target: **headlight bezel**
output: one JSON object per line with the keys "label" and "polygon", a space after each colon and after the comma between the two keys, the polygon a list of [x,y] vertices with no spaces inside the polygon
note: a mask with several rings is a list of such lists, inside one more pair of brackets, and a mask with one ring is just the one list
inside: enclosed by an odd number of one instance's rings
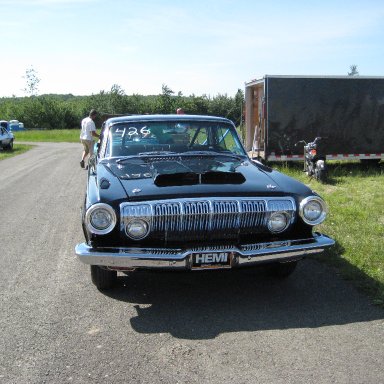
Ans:
{"label": "headlight bezel", "polygon": [[[128,221],[128,222],[125,226],[125,233],[131,240],[138,241],[143,239],[149,235],[150,231],[150,225],[148,221],[142,218],[138,217],[137,217]],[[141,236],[136,236],[132,235],[132,232],[129,232],[129,227],[133,225],[134,224],[142,224],[143,230],[144,228],[143,234],[139,235]]]}
{"label": "headlight bezel", "polygon": [[[302,220],[307,224],[313,226],[321,224],[325,219],[327,215],[328,211],[328,208],[324,200],[318,196],[309,196],[305,198],[300,202],[299,210],[299,214]],[[308,216],[306,216],[306,208],[312,203],[314,203],[319,205],[321,211],[317,218],[313,219],[308,218]]]}
{"label": "headlight bezel", "polygon": [[[115,210],[110,205],[103,203],[97,203],[88,208],[85,215],[85,223],[88,230],[92,233],[98,235],[104,235],[110,233],[115,227],[117,222],[117,218]],[[106,212],[109,217],[109,222],[108,226],[102,227],[98,227],[94,225],[94,215],[101,211]]]}
{"label": "headlight bezel", "polygon": [[[290,220],[288,215],[287,212],[283,211],[274,211],[276,212],[271,212],[270,216],[269,216],[267,224],[268,230],[272,233],[276,234],[277,233],[281,233],[285,231],[288,227],[290,223]],[[273,229],[271,224],[273,219],[278,216],[280,216],[284,218],[285,224],[280,228],[276,230],[277,229]]]}

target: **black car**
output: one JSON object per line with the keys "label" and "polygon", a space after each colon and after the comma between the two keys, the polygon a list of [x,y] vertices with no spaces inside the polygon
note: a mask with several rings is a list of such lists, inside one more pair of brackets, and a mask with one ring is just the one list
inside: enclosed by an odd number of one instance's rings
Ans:
{"label": "black car", "polygon": [[319,253],[335,243],[332,239],[313,230],[314,226],[324,221],[327,210],[326,205],[320,197],[305,185],[258,162],[250,159],[240,141],[233,123],[228,119],[209,116],[175,115],[138,115],[110,118],[103,124],[101,137],[96,154],[90,163],[86,195],[81,219],[86,242],[76,245],[76,254],[82,262],[90,265],[92,281],[98,289],[110,289],[117,280],[117,272],[144,269],[197,270],[238,268],[268,263],[277,275],[284,277],[292,273],[298,261],[308,254]]}

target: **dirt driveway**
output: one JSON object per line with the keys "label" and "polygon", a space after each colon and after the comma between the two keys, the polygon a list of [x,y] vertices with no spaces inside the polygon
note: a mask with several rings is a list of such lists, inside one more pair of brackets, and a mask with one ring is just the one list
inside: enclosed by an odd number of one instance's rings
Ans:
{"label": "dirt driveway", "polygon": [[283,282],[272,280],[260,270],[250,271],[187,274],[183,273],[136,273],[120,278],[118,288],[107,295],[97,291],[90,281],[88,267],[80,263],[74,255],[74,245],[82,239],[79,209],[84,197],[86,172],[79,167],[81,144],[52,144],[44,143],[21,155],[0,162],[0,283],[1,291],[0,344],[0,382],[7,383],[282,383],[384,383],[384,310],[376,307],[327,267],[312,260],[304,260],[293,275]]}

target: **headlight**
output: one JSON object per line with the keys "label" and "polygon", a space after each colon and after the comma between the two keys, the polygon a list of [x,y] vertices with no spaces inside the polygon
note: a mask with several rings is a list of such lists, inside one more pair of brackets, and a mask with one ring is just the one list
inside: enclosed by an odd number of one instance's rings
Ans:
{"label": "headlight", "polygon": [[145,220],[141,219],[134,219],[130,221],[129,221],[127,225],[126,226],[126,233],[128,237],[134,240],[140,240],[147,236],[149,232],[149,226],[147,222]]}
{"label": "headlight", "polygon": [[299,213],[304,222],[310,225],[316,225],[322,223],[325,219],[327,212],[327,208],[325,202],[319,197],[314,196],[310,196],[301,201]]}
{"label": "headlight", "polygon": [[116,224],[116,214],[113,208],[107,204],[101,203],[97,203],[89,208],[86,213],[85,220],[89,231],[95,234],[106,234],[112,231]]}
{"label": "headlight", "polygon": [[288,224],[288,219],[287,215],[283,212],[273,212],[270,217],[268,221],[268,228],[270,231],[274,233],[278,233],[283,231],[287,228]]}

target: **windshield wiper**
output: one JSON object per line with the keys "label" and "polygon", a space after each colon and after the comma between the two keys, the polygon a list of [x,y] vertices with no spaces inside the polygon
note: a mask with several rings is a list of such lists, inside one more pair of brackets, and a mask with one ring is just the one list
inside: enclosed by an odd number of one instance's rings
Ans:
{"label": "windshield wiper", "polygon": [[137,155],[142,156],[155,156],[160,155],[158,156],[165,155],[174,155],[179,154],[179,153],[171,151],[151,151],[147,152],[141,152]]}
{"label": "windshield wiper", "polygon": [[196,151],[193,150],[185,152],[161,151],[157,151],[141,152],[135,155],[121,157],[115,162],[119,164],[134,159],[140,159],[153,156],[159,156],[159,157],[172,155],[177,156],[183,157],[206,156],[214,157],[216,156],[233,158],[239,161],[243,161],[246,157],[245,155],[241,155],[235,154],[231,152],[225,152],[225,153],[217,151],[212,150],[206,151]]}
{"label": "windshield wiper", "polygon": [[[128,161],[134,159],[138,159],[141,157],[137,155],[131,155],[129,156],[119,156],[117,160],[116,161],[117,164],[124,163],[122,162]],[[114,157],[110,157],[112,158],[108,158],[110,159],[114,159]]]}
{"label": "windshield wiper", "polygon": [[176,155],[180,155],[180,153],[169,151],[152,151],[148,152],[141,152],[135,155],[133,155],[121,157],[115,162],[119,164],[134,159],[140,159],[153,156],[160,156]]}
{"label": "windshield wiper", "polygon": [[220,151],[211,150],[205,151],[195,151],[190,151],[184,152],[180,155],[185,156],[194,156],[198,155],[209,156],[215,156],[230,157],[235,158],[238,160],[243,160],[247,156],[243,155],[235,154],[234,153],[229,151],[224,153]]}

